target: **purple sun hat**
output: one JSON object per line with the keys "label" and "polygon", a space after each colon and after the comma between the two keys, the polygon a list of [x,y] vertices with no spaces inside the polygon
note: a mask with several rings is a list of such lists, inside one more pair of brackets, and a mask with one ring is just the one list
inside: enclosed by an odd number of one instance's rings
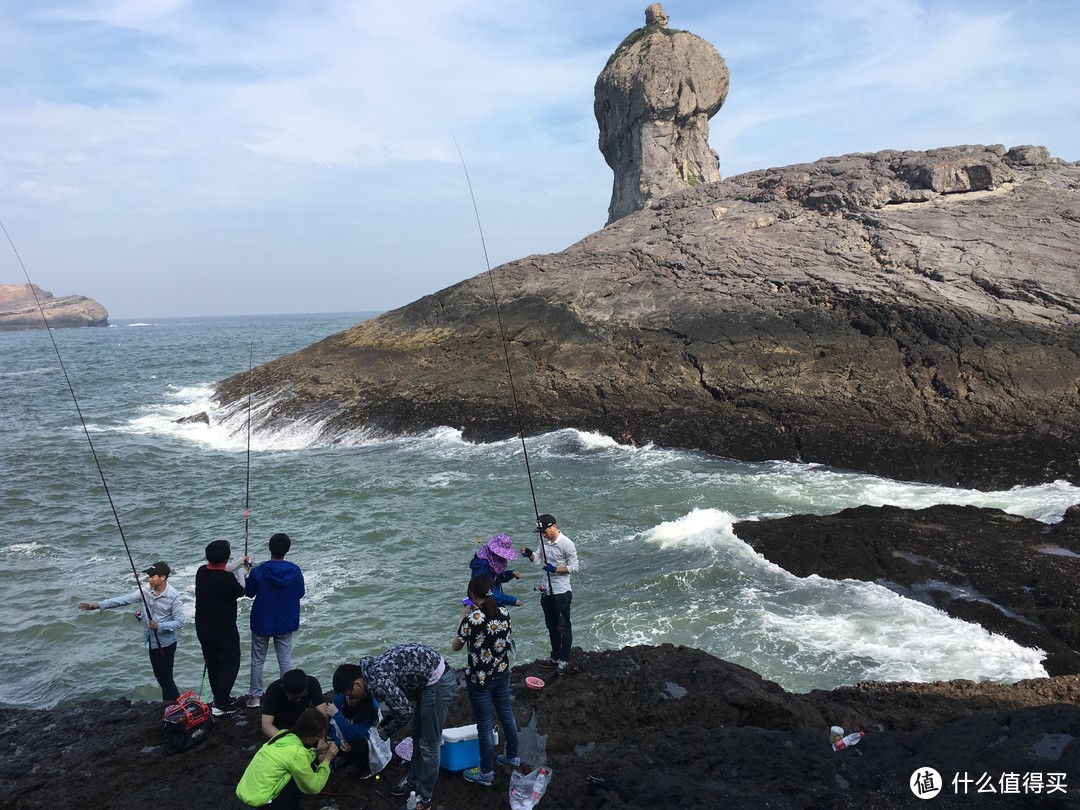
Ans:
{"label": "purple sun hat", "polygon": [[501,574],[506,568],[507,561],[517,559],[519,555],[513,546],[513,542],[508,535],[500,533],[491,538],[476,552],[476,556],[487,561],[496,575]]}

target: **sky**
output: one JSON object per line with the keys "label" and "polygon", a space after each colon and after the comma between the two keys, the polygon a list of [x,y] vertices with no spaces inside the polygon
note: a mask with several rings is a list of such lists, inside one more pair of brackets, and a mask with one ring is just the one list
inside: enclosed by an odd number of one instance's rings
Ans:
{"label": "sky", "polygon": [[[623,37],[644,24],[645,0],[415,0],[399,3],[346,0],[0,0],[0,219],[15,248],[0,239],[0,283],[25,283],[26,277],[56,295],[83,294],[100,301],[114,318],[388,311],[518,257],[560,251],[605,225],[613,175],[599,152],[592,106],[594,81]],[[732,73],[728,100],[709,125],[722,176],[854,152],[977,144],[1040,144],[1062,159],[1080,161],[1080,4],[1072,0],[812,0],[667,0],[669,27],[695,33],[717,47]]]}

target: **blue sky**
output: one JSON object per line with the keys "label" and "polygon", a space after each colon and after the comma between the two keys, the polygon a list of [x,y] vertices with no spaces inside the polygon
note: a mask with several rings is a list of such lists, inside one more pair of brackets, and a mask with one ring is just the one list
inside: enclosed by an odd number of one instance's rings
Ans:
{"label": "blue sky", "polygon": [[[613,177],[599,152],[592,106],[594,81],[622,37],[644,23],[645,0],[475,0],[392,3],[342,0],[88,0],[84,2],[0,0],[0,216],[35,283],[57,295],[80,293],[99,299],[116,319],[199,315],[388,310],[484,271],[484,255],[454,138],[465,154],[492,265],[533,254],[559,251],[604,225]],[[717,46],[731,71],[731,92],[709,126],[723,176],[858,151],[930,148],[964,143],[1041,144],[1065,160],[1080,160],[1080,2],[1061,1],[815,0],[668,0],[670,27],[691,31]],[[25,281],[11,247],[0,243],[0,284]]]}

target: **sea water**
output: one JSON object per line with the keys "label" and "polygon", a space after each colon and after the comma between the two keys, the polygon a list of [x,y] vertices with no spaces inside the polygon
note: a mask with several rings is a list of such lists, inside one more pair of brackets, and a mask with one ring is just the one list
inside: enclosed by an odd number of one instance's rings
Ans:
{"label": "sea water", "polygon": [[[210,399],[214,382],[321,339],[365,318],[366,313],[121,321],[106,329],[56,330],[59,359],[45,330],[0,334],[0,702],[20,707],[52,707],[90,698],[158,699],[133,610],[81,613],[76,604],[135,590],[124,539],[139,572],[159,558],[174,567],[170,582],[185,596],[188,625],[180,631],[176,670],[179,688],[200,688],[203,668],[193,624],[194,576],[208,541],[227,538],[238,555],[244,551],[245,503],[250,507],[248,551],[262,561],[270,534],[284,530],[294,541],[288,558],[302,566],[307,586],[293,660],[328,685],[335,666],[410,639],[430,644],[456,663],[450,644],[478,541],[501,531],[535,548],[533,507],[520,439],[472,444],[448,427],[390,439],[363,432],[328,437],[315,422],[262,426],[269,403],[253,398],[249,454],[247,402],[222,410]],[[938,680],[962,677],[1006,681],[1044,675],[1039,653],[874,584],[792,576],[753,551],[731,530],[734,522],[803,513],[825,514],[864,504],[918,508],[945,502],[995,508],[1051,523],[1080,498],[1080,489],[1060,481],[992,493],[908,483],[815,465],[784,462],[746,463],[690,451],[624,446],[603,435],[563,430],[526,439],[539,510],[553,513],[579,550],[582,571],[573,577],[574,642],[587,650],[666,642],[698,647],[799,692],[869,679]],[[519,562],[523,577],[505,588],[525,603],[512,613],[520,661],[549,654],[539,603],[539,577]],[[240,602],[244,658],[235,694],[247,692],[247,602]],[[61,367],[62,360],[104,474],[102,481]],[[203,411],[211,424],[175,422]],[[278,676],[271,654],[265,680]]]}

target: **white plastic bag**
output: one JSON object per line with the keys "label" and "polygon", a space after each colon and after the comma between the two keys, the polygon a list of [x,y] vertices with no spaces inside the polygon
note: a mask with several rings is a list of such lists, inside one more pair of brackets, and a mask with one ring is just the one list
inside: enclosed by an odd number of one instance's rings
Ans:
{"label": "white plastic bag", "polygon": [[511,775],[509,793],[509,801],[511,810],[531,810],[540,800],[544,794],[549,783],[552,773],[550,768],[543,766],[534,770],[527,775],[522,775],[516,768]]}
{"label": "white plastic bag", "polygon": [[389,762],[392,756],[391,744],[389,738],[383,739],[375,727],[369,730],[367,737],[368,745],[369,773],[375,774],[383,770]]}

